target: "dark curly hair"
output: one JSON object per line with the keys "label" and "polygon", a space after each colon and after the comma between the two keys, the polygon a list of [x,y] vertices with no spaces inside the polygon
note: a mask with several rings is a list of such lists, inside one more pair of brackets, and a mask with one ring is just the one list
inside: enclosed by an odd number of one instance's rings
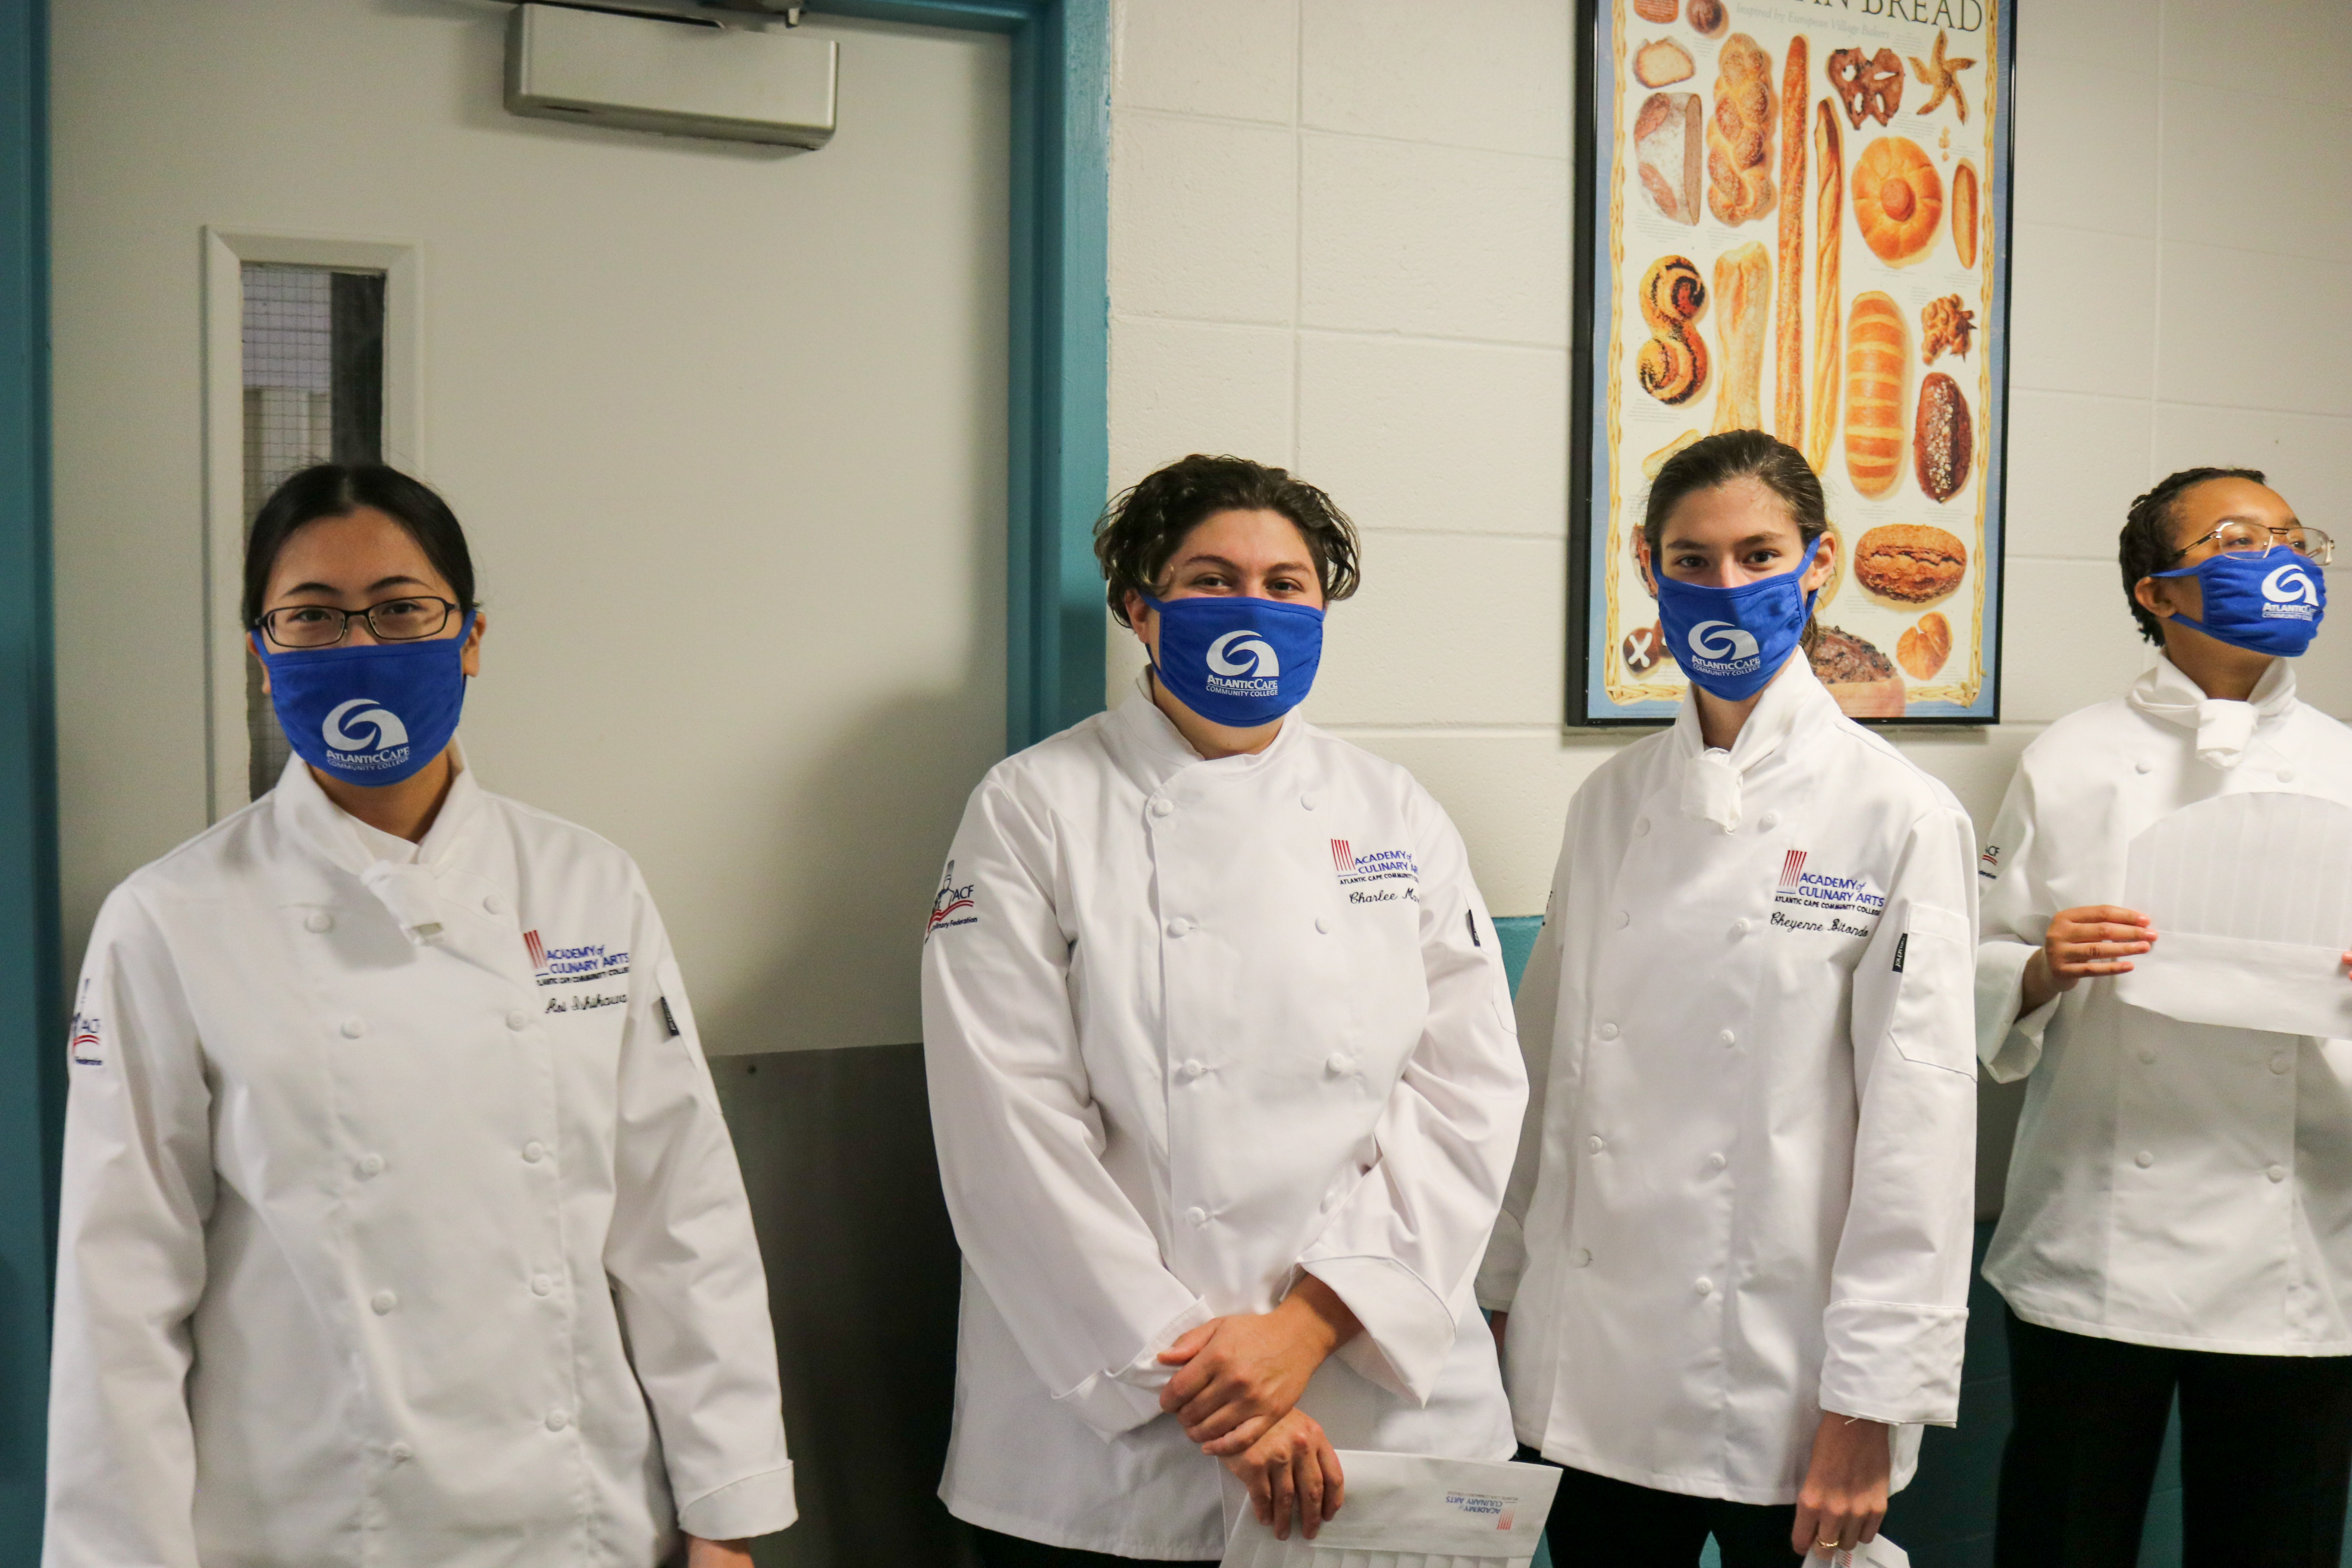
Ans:
{"label": "dark curly hair", "polygon": [[2174,472],[2133,501],[2119,534],[2119,562],[2126,599],[2143,636],[2151,643],[2163,645],[2162,620],[2140,605],[2135,593],[2137,583],[2147,576],[2169,569],[2179,552],[2172,539],[2179,521],[2178,500],[2189,489],[2210,479],[2236,479],[2266,484],[2263,471],[2246,468],[2198,467]]}
{"label": "dark curly hair", "polygon": [[1114,499],[1096,524],[1093,547],[1106,579],[1108,606],[1121,626],[1130,626],[1126,603],[1129,593],[1156,596],[1161,577],[1184,539],[1207,518],[1227,510],[1273,510],[1297,527],[1315,566],[1327,602],[1350,597],[1360,584],[1360,541],[1355,526],[1323,490],[1278,468],[1235,457],[1193,454],[1161,468]]}

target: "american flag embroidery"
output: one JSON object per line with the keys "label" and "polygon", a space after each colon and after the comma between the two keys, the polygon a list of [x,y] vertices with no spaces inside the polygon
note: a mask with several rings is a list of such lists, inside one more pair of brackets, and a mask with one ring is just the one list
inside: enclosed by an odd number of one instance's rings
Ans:
{"label": "american flag embroidery", "polygon": [[1329,841],[1332,859],[1336,871],[1342,876],[1352,873],[1355,868],[1355,863],[1349,840],[1335,838]]}
{"label": "american flag embroidery", "polygon": [[1809,852],[1791,848],[1785,856],[1779,883],[1780,890],[1793,890],[1798,889]]}
{"label": "american flag embroidery", "polygon": [[535,972],[545,973],[549,966],[546,952],[540,934],[535,929],[524,932],[524,941]]}

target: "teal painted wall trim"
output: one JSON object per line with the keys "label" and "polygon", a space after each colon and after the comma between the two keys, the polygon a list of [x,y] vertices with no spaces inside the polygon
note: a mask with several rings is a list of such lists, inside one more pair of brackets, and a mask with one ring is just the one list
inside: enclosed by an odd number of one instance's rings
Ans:
{"label": "teal painted wall trim", "polygon": [[47,25],[46,0],[0,0],[0,1568],[33,1568],[40,1554],[47,1361],[57,1168],[63,1097],[62,978],[58,891],[49,506]]}
{"label": "teal painted wall trim", "polygon": [[1511,989],[1515,996],[1542,923],[1542,916],[1495,916],[1492,921],[1500,942]]}
{"label": "teal painted wall trim", "polygon": [[1008,552],[1007,750],[1017,750],[1082,720],[1103,707],[1105,616],[1100,578],[1091,552],[1091,529],[1108,493],[1108,160],[1112,0],[814,0],[812,13],[1010,33],[1013,44],[1013,89]]}

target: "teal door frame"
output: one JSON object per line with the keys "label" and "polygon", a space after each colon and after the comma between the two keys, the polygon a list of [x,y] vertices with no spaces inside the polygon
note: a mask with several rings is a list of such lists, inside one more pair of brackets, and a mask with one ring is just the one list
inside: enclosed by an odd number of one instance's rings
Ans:
{"label": "teal door frame", "polygon": [[[62,1118],[65,990],[58,899],[49,488],[47,0],[0,0],[0,1568],[34,1568],[39,1560],[58,1159]],[[1107,490],[1107,238],[1110,0],[820,0],[809,9],[829,15],[1007,33],[1013,47],[1007,746],[1015,750],[1082,719],[1103,705],[1104,611],[1089,539]]]}

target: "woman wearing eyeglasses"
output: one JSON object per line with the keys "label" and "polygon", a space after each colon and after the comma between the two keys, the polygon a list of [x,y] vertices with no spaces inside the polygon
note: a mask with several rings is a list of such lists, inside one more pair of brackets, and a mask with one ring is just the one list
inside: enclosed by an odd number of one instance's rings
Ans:
{"label": "woman wearing eyeglasses", "polygon": [[2329,544],[2252,469],[2204,468],[2174,473],[2133,504],[2119,541],[2123,581],[2131,612],[2159,654],[2123,697],[2063,718],[2027,749],[1984,855],[1978,999],[1980,1054],[1995,1079],[2031,1079],[1986,1277],[2006,1299],[2016,1420],[2002,1465],[1997,1562],[2097,1568],[2135,1563],[2153,1472],[2176,1395],[2181,1420],[2187,1563],[2300,1565],[2338,1562],[2352,1464],[2352,1044],[2179,1021],[2123,1002],[2113,980],[2163,940],[2146,914],[2122,906],[2129,846],[2150,825],[2200,801],[2250,792],[2297,791],[2352,805],[2352,731],[2297,700],[2294,663],[2321,623]]}
{"label": "woman wearing eyeglasses", "polygon": [[56,1568],[146,1563],[289,1568],[347,1562],[473,1568],[672,1563],[683,1539],[691,1568],[749,1568],[740,1540],[782,1529],[795,1517],[765,1288],[741,1182],[662,923],[631,859],[593,834],[484,791],[453,742],[467,679],[478,673],[483,626],[463,531],[433,491],[388,468],[321,466],[293,476],[261,510],[247,543],[243,613],[294,757],[272,792],[125,880],[100,914],[75,1001],[58,1275],[45,1563]]}

